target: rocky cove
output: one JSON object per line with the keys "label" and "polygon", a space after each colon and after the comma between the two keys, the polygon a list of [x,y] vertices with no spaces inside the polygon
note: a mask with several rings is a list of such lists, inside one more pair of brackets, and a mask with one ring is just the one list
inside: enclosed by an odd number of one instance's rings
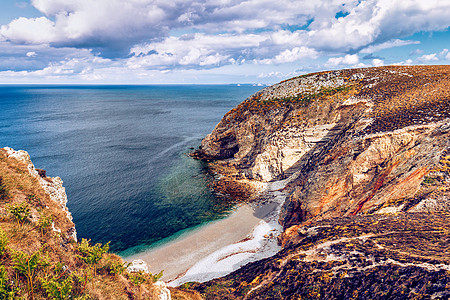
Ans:
{"label": "rocky cove", "polygon": [[[249,234],[197,256],[184,271],[171,282],[170,296],[163,284],[155,289],[147,286],[146,297],[182,299],[447,299],[450,295],[450,89],[450,66],[399,66],[322,72],[300,76],[261,90],[231,110],[204,140],[192,156],[207,162],[209,170],[215,177],[214,190],[218,195],[242,205],[235,218],[254,218]],[[5,156],[24,162],[30,173],[64,214],[53,226],[54,232],[61,232],[61,245],[73,251],[76,232],[66,205],[67,199],[60,179],[39,176],[26,153],[4,148]],[[137,295],[131,283],[102,274],[112,286],[119,282],[120,289],[129,299]],[[91,291],[99,299],[104,299],[101,292]],[[214,241],[221,231],[213,230]],[[225,231],[232,229],[226,225],[221,230]]]}

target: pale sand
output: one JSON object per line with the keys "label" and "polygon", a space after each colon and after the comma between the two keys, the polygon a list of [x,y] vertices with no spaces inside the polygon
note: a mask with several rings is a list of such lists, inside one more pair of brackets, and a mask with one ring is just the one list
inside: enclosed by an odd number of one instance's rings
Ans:
{"label": "pale sand", "polygon": [[270,201],[260,201],[260,204],[255,207],[254,215],[261,219],[244,240],[228,245],[216,251],[197,262],[182,276],[169,282],[168,285],[173,287],[178,286],[186,282],[204,282],[216,278],[225,276],[245,265],[274,255],[282,249],[278,244],[277,237],[281,233],[283,228],[278,222],[279,215],[282,204],[286,197],[284,193],[271,189],[266,194],[265,199],[271,198]]}
{"label": "pale sand", "polygon": [[188,235],[177,239],[161,246],[124,258],[126,261],[130,262],[136,259],[142,259],[147,263],[150,272],[155,274],[164,269],[162,280],[167,281],[175,279],[177,276],[184,273],[196,263],[216,251],[226,246],[237,242],[247,237],[252,230],[264,217],[266,213],[255,213],[253,209],[247,205],[244,205],[239,207],[227,218],[210,223],[189,233]]}

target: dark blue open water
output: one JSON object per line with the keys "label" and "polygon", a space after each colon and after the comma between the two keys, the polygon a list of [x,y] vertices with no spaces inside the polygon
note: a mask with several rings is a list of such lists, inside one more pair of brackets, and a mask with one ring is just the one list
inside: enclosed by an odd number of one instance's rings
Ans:
{"label": "dark blue open water", "polygon": [[207,185],[208,181],[201,162],[193,160],[185,155],[191,147],[197,147],[204,136],[209,134],[225,113],[259,89],[253,86],[209,85],[179,86],[0,86],[0,147],[8,146],[17,150],[22,149],[29,152],[36,167],[46,169],[48,176],[61,176],[69,199],[68,206],[74,218],[79,237],[91,238],[95,242],[111,242],[113,251],[120,251],[137,246],[150,245],[183,230],[217,218],[226,214],[228,207],[213,196]]}

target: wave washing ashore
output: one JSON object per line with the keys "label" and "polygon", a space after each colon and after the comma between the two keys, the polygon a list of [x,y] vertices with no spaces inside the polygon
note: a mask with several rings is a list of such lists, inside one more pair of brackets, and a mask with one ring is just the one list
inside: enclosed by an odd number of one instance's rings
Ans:
{"label": "wave washing ashore", "polygon": [[203,282],[229,274],[248,263],[272,256],[282,248],[278,245],[277,237],[282,231],[282,227],[278,222],[279,213],[286,196],[280,191],[286,184],[287,180],[260,184],[258,188],[260,194],[257,201],[239,206],[229,217],[218,221],[212,222],[171,242],[138,254],[126,257],[127,262],[140,259],[147,263],[150,272],[155,273],[164,270],[163,280],[174,287],[190,281]]}
{"label": "wave washing ashore", "polygon": [[37,165],[64,179],[69,201],[68,206],[73,215],[80,238],[90,238],[95,242],[111,242],[114,252],[129,249],[143,249],[154,242],[168,237],[180,230],[201,225],[174,240],[126,258],[143,258],[148,264],[151,272],[158,272],[164,269],[164,280],[171,280],[171,285],[178,285],[188,281],[203,281],[224,275],[249,262],[273,255],[280,249],[275,238],[282,228],[278,223],[278,212],[284,197],[277,190],[282,183],[271,183],[258,187],[266,203],[239,206],[228,218],[213,222],[229,209],[215,199],[206,186],[201,163],[182,154],[200,143],[200,139],[210,132],[224,114],[258,89],[250,86],[122,86],[99,87],[47,86],[0,86],[0,127],[2,131],[0,143],[29,151]]}

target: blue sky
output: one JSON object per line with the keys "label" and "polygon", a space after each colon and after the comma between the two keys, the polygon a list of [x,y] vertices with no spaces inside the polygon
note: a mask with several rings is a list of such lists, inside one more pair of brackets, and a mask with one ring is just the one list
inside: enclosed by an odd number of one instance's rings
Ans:
{"label": "blue sky", "polygon": [[0,83],[75,83],[92,84],[107,83],[116,84],[207,83],[273,83],[298,75],[323,70],[387,65],[450,64],[450,1],[434,0],[251,0],[74,0],[34,0],[28,1],[0,0]]}

